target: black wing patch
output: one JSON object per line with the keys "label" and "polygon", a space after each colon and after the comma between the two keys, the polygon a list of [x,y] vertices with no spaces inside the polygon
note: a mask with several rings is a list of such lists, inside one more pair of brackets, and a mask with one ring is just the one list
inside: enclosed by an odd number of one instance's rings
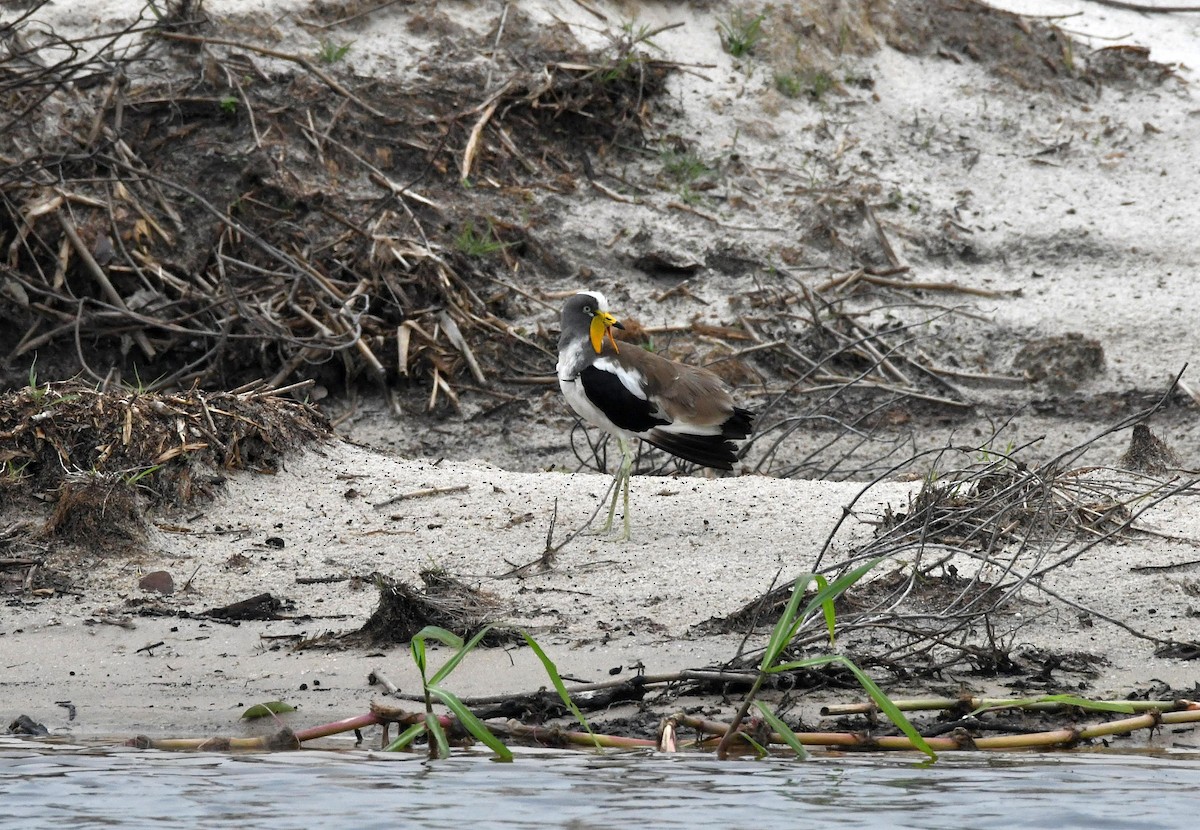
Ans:
{"label": "black wing patch", "polygon": [[656,406],[647,400],[638,397],[628,390],[617,375],[594,366],[588,366],[578,375],[586,396],[616,427],[635,433],[642,433],[654,428],[671,422],[656,415]]}
{"label": "black wing patch", "polygon": [[694,435],[654,431],[644,439],[656,447],[682,459],[702,466],[731,471],[737,459],[737,448],[733,441],[726,439],[719,435]]}
{"label": "black wing patch", "polygon": [[755,413],[740,407],[734,407],[733,413],[722,425],[722,437],[736,439],[744,439],[752,433]]}
{"label": "black wing patch", "polygon": [[733,439],[744,439],[752,432],[755,415],[748,410],[735,407],[733,413],[721,426],[722,432],[718,435],[700,435],[653,430],[645,439],[653,445],[687,461],[714,469],[731,470],[738,458],[738,448]]}

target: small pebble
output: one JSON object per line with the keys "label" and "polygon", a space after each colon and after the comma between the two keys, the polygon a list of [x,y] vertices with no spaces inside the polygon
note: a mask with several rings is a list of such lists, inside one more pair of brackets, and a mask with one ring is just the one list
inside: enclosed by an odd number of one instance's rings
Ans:
{"label": "small pebble", "polygon": [[139,588],[144,591],[158,592],[164,595],[169,595],[173,594],[175,590],[175,586],[173,578],[169,572],[160,570],[148,573],[139,581]]}

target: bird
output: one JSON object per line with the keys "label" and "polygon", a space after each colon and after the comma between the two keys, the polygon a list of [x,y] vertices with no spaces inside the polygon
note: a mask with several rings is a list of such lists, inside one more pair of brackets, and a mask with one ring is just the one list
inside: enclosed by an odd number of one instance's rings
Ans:
{"label": "bird", "polygon": [[707,369],[682,364],[628,342],[618,343],[612,330],[625,328],[610,311],[605,296],[597,291],[581,291],[566,299],[561,314],[557,375],[562,393],[572,409],[582,420],[615,436],[623,456],[614,478],[613,493],[604,534],[611,533],[618,495],[624,493],[623,541],[630,538],[629,484],[633,458],[631,450],[632,439],[639,439],[686,461],[715,469],[732,470],[738,457],[735,441],[747,438],[753,431],[755,413],[735,405],[730,391],[721,378]]}

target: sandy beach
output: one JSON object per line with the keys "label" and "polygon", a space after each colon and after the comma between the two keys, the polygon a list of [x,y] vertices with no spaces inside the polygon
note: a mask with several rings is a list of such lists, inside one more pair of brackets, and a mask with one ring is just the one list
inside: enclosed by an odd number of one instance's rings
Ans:
{"label": "sandy beach", "polygon": [[[721,4],[575,2],[398,4],[361,17],[288,0],[212,2],[204,35],[310,53],[321,38],[350,43],[351,60],[326,69],[367,96],[376,80],[416,88],[472,43],[499,78],[508,67],[491,45],[549,32],[598,50],[631,18],[655,31],[653,55],[672,66],[649,139],[688,147],[710,171],[682,184],[661,149],[596,160],[595,182],[507,188],[486,160],[507,154],[514,171],[538,166],[485,124],[474,189],[422,181],[427,201],[478,198],[494,216],[526,216],[524,247],[471,289],[506,305],[504,324],[468,333],[481,356],[485,335],[522,350],[519,362],[474,368],[432,310],[411,333],[413,365],[388,365],[384,394],[365,368],[341,386],[327,360],[287,364],[334,426],[328,438],[293,448],[273,473],[219,470],[213,499],[150,511],[144,533],[117,551],[59,542],[39,531],[54,511],[51,497],[0,488],[0,555],[8,588],[0,615],[0,713],[78,737],[241,735],[276,726],[239,719],[245,707],[276,699],[298,707],[281,721],[299,727],[361,714],[388,689],[368,679],[380,673],[407,695],[421,688],[405,642],[347,644],[336,638],[361,629],[379,605],[377,574],[423,591],[423,572],[446,575],[481,596],[492,622],[532,633],[571,685],[723,667],[764,645],[773,620],[736,617],[750,602],[812,570],[829,574],[877,548],[888,556],[841,613],[862,623],[832,648],[875,661],[872,671],[892,696],[1028,696],[1064,691],[1095,699],[1200,697],[1200,553],[1198,384],[1191,379],[1200,314],[1195,75],[1200,23],[1180,15],[1145,15],[1065,0],[1053,10],[1080,48],[1126,48],[1166,68],[1120,76],[1020,75],[961,31],[920,38],[921,26],[859,15],[865,45],[836,63],[834,91],[791,95],[783,52],[795,49],[796,19],[777,15],[756,58],[734,59],[721,37]],[[739,475],[635,475],[631,542],[568,534],[587,525],[612,479],[595,469],[551,378],[560,297],[581,287],[602,290],[654,347],[682,360],[724,366],[738,402],[764,413]],[[996,545],[954,531],[923,542],[889,534],[936,473],[992,463],[1008,482],[1039,477],[1057,529],[1042,536],[1017,498],[995,519]],[[888,334],[895,362],[827,364],[831,379],[795,372],[797,349],[834,331],[855,345],[871,338],[830,325],[820,337],[802,316],[819,286],[839,319]],[[550,684],[529,648],[514,643],[476,650],[446,684],[464,698],[533,692]],[[727,718],[739,701],[736,691],[663,683],[594,717],[628,731],[684,707]],[[51,2],[37,17],[72,37],[136,18],[138,3],[106,0],[81,11]],[[863,696],[828,679],[805,693],[771,692],[797,720],[826,725],[819,707]],[[1130,470],[1132,423],[1163,399],[1147,424],[1171,450],[1171,465]],[[2,342],[8,388],[20,388],[33,356],[20,332]],[[208,611],[269,593],[277,619],[227,621]],[[364,346],[394,361],[402,325]],[[254,52],[263,79],[297,65]],[[882,623],[897,620],[921,632],[919,649]],[[140,586],[156,570],[171,574],[169,594]],[[976,500],[988,481],[981,471],[956,495]],[[1195,734],[1178,729],[1152,739],[1195,746]],[[35,588],[28,563],[63,580]],[[1020,14],[1045,14],[1041,4],[1003,3]],[[843,205],[830,195],[848,181],[858,189]],[[17,288],[5,288],[4,301],[24,315]],[[851,295],[868,281],[887,297]],[[389,268],[414,254],[394,245]],[[956,446],[938,469],[934,452]],[[229,45],[205,45],[225,60]]]}

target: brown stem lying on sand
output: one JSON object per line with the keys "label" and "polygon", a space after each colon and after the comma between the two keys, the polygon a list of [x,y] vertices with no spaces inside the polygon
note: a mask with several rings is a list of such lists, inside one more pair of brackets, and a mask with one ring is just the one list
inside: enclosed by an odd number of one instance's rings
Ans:
{"label": "brown stem lying on sand", "polygon": [[[1164,713],[1156,710],[1143,715],[1112,721],[1083,728],[1071,727],[1041,732],[974,739],[965,729],[955,729],[948,738],[925,738],[930,747],[937,751],[974,749],[1009,750],[1054,747],[1069,748],[1084,740],[1113,735],[1124,735],[1139,729],[1154,729],[1166,724],[1200,723],[1200,704],[1189,702],[1187,710]],[[864,732],[797,732],[796,737],[803,745],[885,750],[915,750],[916,746],[905,736],[872,736]],[[676,719],[680,724],[714,736],[726,736],[728,724],[677,714]],[[786,744],[781,736],[769,732],[769,742],[777,744]]]}
{"label": "brown stem lying on sand", "polygon": [[[975,738],[964,728],[955,729],[948,737],[930,737],[925,740],[934,750],[1011,750],[1054,747],[1069,748],[1084,740],[1126,734],[1142,729],[1155,729],[1164,725],[1200,723],[1200,703],[1181,700],[1162,704],[1179,710],[1165,712],[1157,708],[1140,715],[1085,727],[1074,726],[1025,734]],[[654,748],[672,753],[679,746],[703,747],[714,737],[729,739],[730,724],[677,713],[664,721],[657,740],[597,734],[512,722],[489,721],[488,726],[497,736],[543,746],[597,746],[630,749]],[[304,742],[370,726],[394,723],[406,726],[424,721],[425,712],[411,712],[375,702],[366,714],[298,731],[284,728],[274,734],[252,738],[151,739],[142,735],[128,741],[125,745],[143,749],[209,751],[279,751],[299,748]],[[799,732],[794,734],[802,745],[865,750],[913,750],[917,749],[906,736],[874,736],[866,732]],[[782,737],[764,728],[758,720],[751,720],[746,729],[758,744],[787,744]],[[677,727],[690,727],[702,735],[696,741],[678,742]],[[460,732],[455,718],[439,715],[439,721],[450,733]],[[945,701],[907,701],[921,708],[939,708],[929,704]],[[1017,701],[981,701],[985,703],[1012,704]]]}
{"label": "brown stem lying on sand", "polygon": [[564,730],[556,727],[532,726],[511,721],[505,724],[489,723],[489,727],[497,736],[522,739],[527,742],[543,746],[563,747],[567,746],[625,748],[657,748],[659,744],[656,740],[619,736],[597,734],[593,736],[586,732]]}
{"label": "brown stem lying on sand", "polygon": [[[1019,709],[1035,711],[1058,711],[1078,706],[1070,702],[1057,700],[997,698],[960,697],[956,698],[933,698],[894,700],[893,704],[902,711],[931,711],[952,709],[971,711],[979,709]],[[1088,701],[1093,704],[1121,706],[1137,712],[1162,711],[1187,711],[1200,705],[1195,702],[1183,699],[1170,701],[1163,700],[1143,701]],[[872,701],[849,704],[838,704],[821,707],[821,716],[837,716],[878,713],[878,707]]]}

